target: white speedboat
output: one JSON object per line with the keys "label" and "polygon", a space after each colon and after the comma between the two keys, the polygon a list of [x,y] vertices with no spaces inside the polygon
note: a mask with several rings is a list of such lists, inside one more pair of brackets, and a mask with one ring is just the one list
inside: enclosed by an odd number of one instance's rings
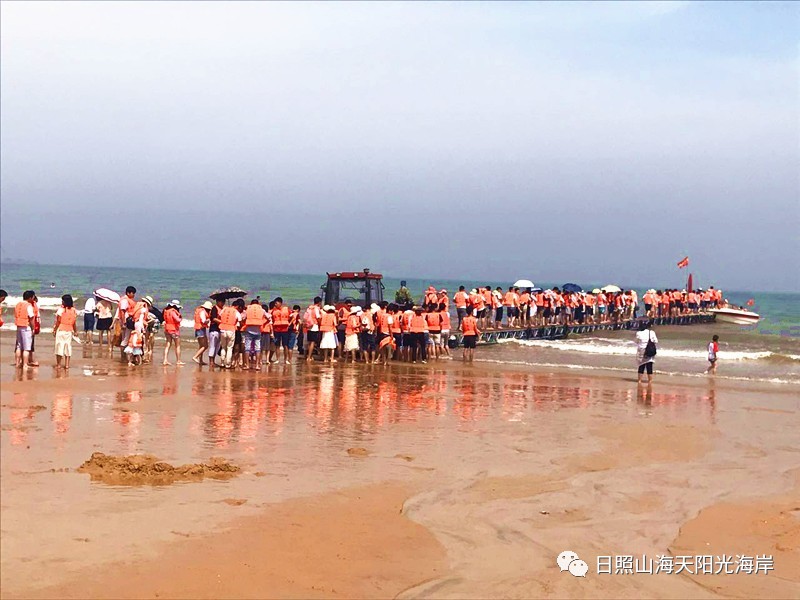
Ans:
{"label": "white speedboat", "polygon": [[715,315],[715,320],[719,322],[740,325],[750,325],[758,323],[760,317],[757,313],[743,309],[728,307],[724,308],[716,309],[711,309],[710,312]]}

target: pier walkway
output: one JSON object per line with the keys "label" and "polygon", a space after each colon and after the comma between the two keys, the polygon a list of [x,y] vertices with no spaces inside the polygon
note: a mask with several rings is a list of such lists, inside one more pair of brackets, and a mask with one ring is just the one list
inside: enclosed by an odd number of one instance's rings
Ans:
{"label": "pier walkway", "polygon": [[[478,338],[478,344],[490,344],[497,343],[502,340],[515,339],[527,340],[532,339],[552,340],[563,339],[573,334],[584,334],[599,331],[624,330],[637,330],[640,322],[651,320],[646,317],[640,317],[614,323],[579,325],[554,325],[539,327],[500,329],[483,331]],[[668,317],[652,318],[655,326],[672,325],[692,325],[710,323],[714,322],[716,316],[712,314],[696,314],[674,317]],[[448,344],[451,348],[460,347],[462,335],[459,331],[451,334]]]}

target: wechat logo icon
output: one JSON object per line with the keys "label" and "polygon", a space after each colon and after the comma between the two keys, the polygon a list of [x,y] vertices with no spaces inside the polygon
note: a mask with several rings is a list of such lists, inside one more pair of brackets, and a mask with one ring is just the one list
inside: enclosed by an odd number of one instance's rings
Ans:
{"label": "wechat logo icon", "polygon": [[561,571],[569,571],[574,577],[585,577],[589,569],[588,564],[584,561],[580,559],[576,553],[567,550],[559,554],[556,561]]}

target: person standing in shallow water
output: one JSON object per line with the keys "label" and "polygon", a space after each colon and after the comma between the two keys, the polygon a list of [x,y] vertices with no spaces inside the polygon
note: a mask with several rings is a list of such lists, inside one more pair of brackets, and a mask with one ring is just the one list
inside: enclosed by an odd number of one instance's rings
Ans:
{"label": "person standing in shallow water", "polygon": [[644,321],[639,324],[639,329],[636,334],[638,370],[638,382],[642,384],[645,371],[647,372],[647,379],[648,383],[652,383],[654,357],[658,342],[658,338],[651,328],[653,323]]}
{"label": "person standing in shallow water", "polygon": [[718,341],[720,336],[714,334],[712,340],[708,346],[708,360],[710,364],[706,372],[710,374],[715,374],[716,372],[717,357],[719,349]]}

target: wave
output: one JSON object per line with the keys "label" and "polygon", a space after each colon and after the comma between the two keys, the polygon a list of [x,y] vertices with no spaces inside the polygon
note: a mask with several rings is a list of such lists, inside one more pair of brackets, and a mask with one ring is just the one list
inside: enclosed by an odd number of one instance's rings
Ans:
{"label": "wave", "polygon": [[[636,356],[637,348],[633,342],[621,340],[604,340],[598,343],[594,340],[589,339],[583,340],[508,340],[523,346],[547,348],[563,351],[570,351],[591,354],[629,356]],[[720,350],[718,354],[720,360],[733,361],[771,359],[800,361],[800,356],[791,354],[787,355],[766,351],[732,351]],[[658,357],[698,360],[707,358],[707,352],[703,350],[691,350],[667,348],[658,348]]]}
{"label": "wave", "polygon": [[[607,371],[631,374],[632,370],[628,368],[605,366],[594,366],[575,364],[521,361],[493,359],[482,359],[476,358],[475,362],[499,364],[506,364],[535,367],[542,367],[554,369],[564,369],[584,371]],[[713,378],[717,380],[745,381],[765,383],[800,385],[800,379],[789,379],[774,377],[761,377],[739,376],[716,374]],[[700,378],[707,378],[710,376],[704,372],[663,371],[658,370],[658,375]]]}
{"label": "wave", "polygon": [[[48,297],[39,297],[38,305],[41,310],[50,310],[55,311],[62,305],[61,297]],[[22,301],[22,297],[8,296],[3,303],[5,307],[13,307],[17,304]]]}

